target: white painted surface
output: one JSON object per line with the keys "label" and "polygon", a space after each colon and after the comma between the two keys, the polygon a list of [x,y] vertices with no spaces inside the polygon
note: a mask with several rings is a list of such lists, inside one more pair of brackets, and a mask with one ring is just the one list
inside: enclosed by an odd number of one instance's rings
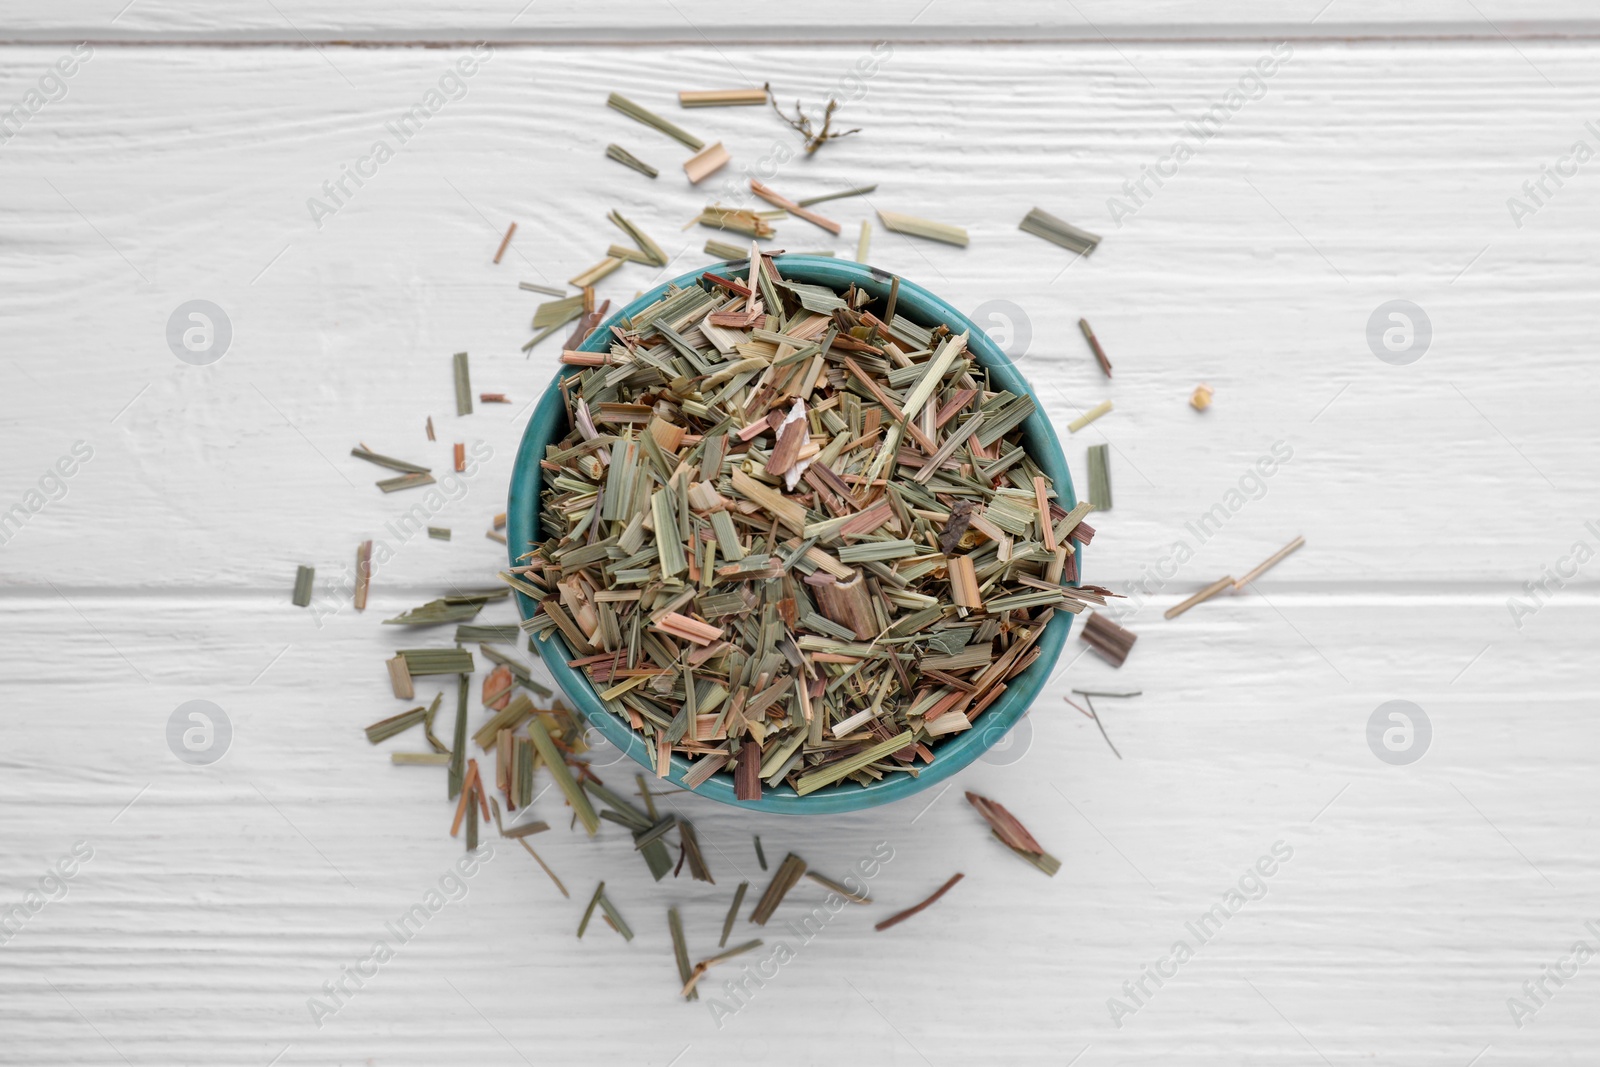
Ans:
{"label": "white painted surface", "polygon": [[[7,742],[0,785],[1,905],[17,901],[80,839],[95,856],[0,952],[0,1061],[22,1064],[669,1063],[897,1063],[1027,1062],[1101,1064],[1588,1063],[1599,1034],[1600,963],[1590,963],[1519,1031],[1505,1003],[1600,920],[1595,862],[1595,584],[1584,576],[1515,629],[1505,600],[1595,532],[1594,227],[1600,216],[1585,167],[1517,229],[1505,199],[1565,153],[1596,113],[1593,43],[1309,43],[1120,230],[1105,204],[1268,49],[1266,43],[895,47],[842,116],[865,132],[779,169],[769,184],[794,196],[876,179],[871,204],[967,225],[967,251],[876,234],[872,258],[973,309],[1004,294],[1027,311],[1034,342],[1022,363],[1058,426],[1105,396],[1118,410],[1065,444],[1080,479],[1084,444],[1111,441],[1117,508],[1101,520],[1088,577],[1119,588],[1139,577],[1278,440],[1295,454],[1129,625],[1142,635],[1125,669],[1066,659],[1058,688],[1142,688],[1143,698],[1100,706],[1123,760],[1053,694],[1035,708],[1031,748],[1012,766],[979,764],[958,783],[1003,800],[1065,864],[1053,881],[1002,853],[957,795],[815,823],[756,818],[686,797],[719,883],[651,885],[620,831],[591,843],[560,828],[535,840],[576,898],[564,901],[520,849],[499,854],[345,1009],[316,1029],[306,1003],[457,858],[437,771],[390,767],[359,728],[392,712],[381,660],[411,640],[378,621],[448,588],[487,585],[501,552],[480,533],[502,501],[523,407],[553,371],[553,343],[522,359],[534,297],[514,282],[571,277],[617,238],[603,212],[615,205],[676,255],[664,272],[629,266],[601,287],[614,300],[697,264],[707,230],[677,231],[706,198],[680,179],[681,147],[602,107],[611,88],[671,114],[676,89],[770,79],[785,98],[820,99],[869,47],[504,48],[319,231],[305,205],[462,53],[424,49],[102,47],[0,153],[3,508],[81,439],[95,454],[0,552]],[[872,886],[879,904],[840,915],[725,1027],[676,998],[664,908],[681,905],[695,957],[711,953],[734,885],[755,870],[748,834],[840,875],[882,839],[896,854]],[[345,455],[357,443],[445,468],[452,440],[486,441],[495,455],[439,517],[456,541],[410,540],[376,579],[371,607],[324,620],[287,602],[297,562],[330,576],[418,498],[378,494],[375,469]],[[1295,856],[1137,1015],[1114,1027],[1106,1004],[1279,839]],[[1408,769],[1380,764],[1364,740],[1371,711],[1394,697],[1421,704],[1435,727],[1432,750]],[[175,361],[162,336],[172,310],[196,297],[226,308],[235,338],[221,362],[199,369]],[[209,769],[181,765],[166,747],[167,718],[188,699],[215,700],[233,720],[232,749]],[[1367,317],[1393,297],[1424,306],[1435,338],[1420,363],[1392,368],[1367,348]],[[754,109],[683,113],[682,125],[726,142],[740,168],[791,142],[770,115]],[[1240,574],[1298,532],[1310,543],[1250,596],[1223,598],[1169,623],[1159,610],[1223,573]],[[1083,262],[1014,228],[1036,204],[1107,236]],[[583,902],[601,877],[640,937],[572,937]],[[4,49],[0,104],[20,102],[64,45]],[[775,244],[848,251],[868,202],[828,204],[847,240],[790,221]],[[519,401],[452,417],[448,354],[471,351],[474,387]],[[870,925],[957,871],[968,876],[936,909],[884,935]],[[1089,316],[1117,368],[1106,383],[1072,329]],[[614,139],[663,169],[653,184],[601,157]],[[1184,405],[1199,379],[1218,388],[1204,417]],[[503,264],[488,262],[508,220],[521,224]]]}

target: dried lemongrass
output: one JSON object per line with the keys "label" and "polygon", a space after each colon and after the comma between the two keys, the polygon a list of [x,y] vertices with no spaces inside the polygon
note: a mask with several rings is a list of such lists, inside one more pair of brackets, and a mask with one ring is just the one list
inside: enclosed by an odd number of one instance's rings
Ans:
{"label": "dried lemongrass", "polygon": [[680,107],[689,108],[727,106],[757,106],[765,104],[769,98],[766,87],[759,88],[724,90],[684,91],[679,92]]}
{"label": "dried lemongrass", "polygon": [[894,915],[876,924],[874,928],[880,932],[898,924],[912,917],[936,902],[965,876],[959,872],[954,875],[930,896],[921,902]]}
{"label": "dried lemongrass", "polygon": [[611,92],[607,101],[608,106],[643,124],[664,133],[695,151],[699,151],[705,143],[672,123],[615,92]]}
{"label": "dried lemongrass", "polygon": [[315,572],[313,567],[301,565],[297,569],[292,598],[292,602],[295,606],[306,607],[310,605],[312,597]]}
{"label": "dried lemongrass", "polygon": [[598,263],[569,279],[569,284],[582,288],[589,288],[622,266],[624,260],[608,256]]}
{"label": "dried lemongrass", "polygon": [[497,250],[493,259],[493,263],[497,265],[501,262],[503,256],[510,243],[512,238],[516,231],[517,227],[517,223],[513,220],[510,224]]}
{"label": "dried lemongrass", "polygon": [[538,293],[559,298],[566,297],[565,290],[542,284],[523,281],[517,285],[520,290]]}
{"label": "dried lemongrass", "polygon": [[1106,377],[1112,377],[1112,368],[1110,362],[1091,327],[1086,319],[1080,318],[1078,324],[1096,360]]}
{"label": "dried lemongrass", "polygon": [[605,155],[609,158],[652,179],[656,178],[659,172],[656,168],[640,160],[615,143],[607,145]]}
{"label": "dried lemongrass", "polygon": [[1123,664],[1138,636],[1098,612],[1092,612],[1085,621],[1080,634],[1081,638],[1114,667],[1119,667]]}
{"label": "dried lemongrass", "polygon": [[848,189],[813,197],[802,199],[796,202],[802,207],[809,207],[816,204],[838,199],[865,195],[874,192],[878,185],[875,183],[870,185]]}
{"label": "dried lemongrass", "polygon": [[879,209],[877,214],[884,227],[889,231],[964,247],[969,243],[967,231],[961,227],[932,221],[897,212],[886,211]]}
{"label": "dried lemongrass", "polygon": [[364,611],[369,596],[371,574],[372,540],[359,543],[356,555],[356,578],[352,604],[358,612]]}
{"label": "dried lemongrass", "polygon": [[785,210],[790,214],[812,223],[836,236],[840,235],[842,228],[840,224],[811,211],[801,205],[782,196],[755,179],[750,179],[750,188],[758,197]]}
{"label": "dried lemongrass", "polygon": [[1065,508],[1020,443],[1022,424],[1037,411],[1034,398],[996,388],[967,349],[965,335],[898,315],[894,282],[885,301],[784,278],[775,261],[757,254],[685,288],[670,287],[651,305],[614,329],[608,359],[578,366],[562,388],[572,431],[547,447],[539,540],[507,581],[539,606],[522,628],[585,672],[602,704],[641,736],[658,777],[678,766],[689,789],[731,775],[736,798],[753,802],[782,784],[802,792],[920,772],[940,739],[967,730],[1040,653],[1035,645],[1052,615],[1105,604],[1107,591],[1076,585],[1076,545],[1089,542],[1088,506]]}
{"label": "dried lemongrass", "polygon": [[1181,602],[1171,607],[1164,612],[1164,619],[1173,619],[1201,603],[1208,600],[1227,589],[1236,587],[1235,582],[1230,575],[1219,579]]}
{"label": "dried lemongrass", "polygon": [[1052,877],[1059,870],[1060,862],[1045,851],[1026,829],[1003,805],[969,791],[964,794],[969,802],[989,824],[996,838],[1013,851]]}
{"label": "dried lemongrass", "polygon": [[459,352],[454,354],[452,364],[457,416],[465,416],[473,411],[468,360],[468,352]]}
{"label": "dried lemongrass", "polygon": [[720,260],[740,260],[746,258],[748,251],[737,246],[712,239],[708,239],[703,249],[704,253]]}
{"label": "dried lemongrass", "polygon": [[1112,496],[1110,483],[1108,462],[1109,446],[1105,444],[1099,444],[1088,447],[1087,462],[1089,476],[1088,500],[1097,511],[1107,511],[1112,509]]}
{"label": "dried lemongrass", "polygon": [[720,141],[704,147],[682,165],[691,184],[697,184],[727,164],[731,157]]}
{"label": "dried lemongrass", "polygon": [[362,445],[351,449],[351,455],[383,467],[403,473],[415,473],[424,474],[429,473],[430,468],[376,453],[369,450]]}
{"label": "dried lemongrass", "polygon": [[1305,544],[1305,536],[1297,536],[1294,540],[1247,573],[1244,577],[1234,583],[1234,588],[1236,592],[1247,586]]}
{"label": "dried lemongrass", "polygon": [[785,857],[752,913],[749,921],[761,925],[765,925],[788,892],[806,872],[807,866],[804,860],[791,853]]}
{"label": "dried lemongrass", "polygon": [[1019,229],[1086,256],[1093,252],[1102,238],[1075,226],[1035,206],[1019,224]]}
{"label": "dried lemongrass", "polygon": [[1075,433],[1081,430],[1102,416],[1113,410],[1113,402],[1108,399],[1101,402],[1068,423],[1069,432]]}

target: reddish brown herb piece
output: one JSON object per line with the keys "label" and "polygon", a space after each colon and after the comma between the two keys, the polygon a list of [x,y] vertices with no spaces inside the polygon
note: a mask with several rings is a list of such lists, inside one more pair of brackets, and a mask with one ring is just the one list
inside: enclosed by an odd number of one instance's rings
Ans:
{"label": "reddish brown herb piece", "polygon": [[930,896],[923,901],[876,924],[874,930],[883,931],[910,918],[927,908],[937,901],[965,876],[959,871]]}

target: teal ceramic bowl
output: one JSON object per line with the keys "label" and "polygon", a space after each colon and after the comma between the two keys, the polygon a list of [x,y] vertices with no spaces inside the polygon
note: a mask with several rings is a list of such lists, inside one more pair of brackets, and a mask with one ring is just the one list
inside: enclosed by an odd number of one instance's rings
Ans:
{"label": "teal ceramic bowl", "polygon": [[[735,795],[731,775],[717,774],[692,792],[730,805],[785,814],[831,814],[859,810],[899,800],[949,779],[994,746],[1020,719],[1043,688],[1065,643],[1073,616],[1057,612],[1036,645],[1043,653],[984,713],[976,728],[943,739],[936,748],[936,759],[913,776],[899,773],[865,786],[848,781],[800,797],[788,786],[766,789],[759,801],[741,801]],[[527,426],[516,457],[507,507],[507,540],[511,562],[536,538],[541,485],[540,461],[548,444],[559,441],[569,429],[557,378],[542,397]],[[970,333],[968,347],[1000,386],[1020,396],[1033,390],[994,341],[961,312],[926,289],[901,278],[897,312],[928,327],[941,324]],[[558,635],[549,642],[544,662],[569,703],[612,743],[648,770],[651,766],[646,743],[628,724],[603,708],[583,672],[566,665]],[[841,289],[853,282],[880,298],[886,297],[893,276],[874,267],[826,257],[786,255],[775,260],[784,277]],[[1031,457],[1053,481],[1060,501],[1069,508],[1077,503],[1059,440],[1042,410],[1024,423],[1024,443]],[[589,351],[605,351],[611,327],[661,298],[668,285],[691,286],[707,268],[729,275],[749,268],[746,260],[696,270],[652,289],[603,323],[582,347]],[[680,788],[689,761],[674,754],[668,779]],[[536,613],[536,602],[520,593],[514,594],[524,620]]]}

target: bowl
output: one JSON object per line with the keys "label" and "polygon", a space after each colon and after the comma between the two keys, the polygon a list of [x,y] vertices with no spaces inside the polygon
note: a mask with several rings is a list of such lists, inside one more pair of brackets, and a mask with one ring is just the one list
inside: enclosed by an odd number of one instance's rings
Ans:
{"label": "bowl", "polygon": [[[800,797],[788,785],[764,789],[759,801],[738,800],[730,775],[718,773],[691,792],[729,805],[785,814],[834,814],[864,809],[903,799],[952,777],[996,744],[1021,718],[1045,684],[1067,638],[1073,615],[1057,612],[1035,646],[1043,653],[983,714],[975,728],[947,738],[938,745],[934,762],[920,769],[916,777],[900,773],[863,786],[849,780]],[[543,457],[547,445],[559,441],[569,429],[557,375],[533,412],[518,449],[511,480],[507,513],[507,542],[511,563],[536,538]],[[1020,396],[1033,390],[993,339],[953,306],[922,287],[901,278],[896,311],[924,325],[947,324],[952,330],[969,332],[968,349],[1002,387]],[[559,653],[543,659],[566,701],[606,738],[647,770],[652,770],[646,742],[627,723],[602,707],[588,679]],[[842,289],[852,282],[880,298],[886,297],[894,276],[876,267],[819,256],[781,255],[774,260],[785,278]],[[1044,413],[1038,410],[1024,422],[1023,441],[1032,459],[1052,480],[1060,502],[1070,508],[1077,503],[1061,444]],[[581,347],[586,351],[606,351],[611,327],[657,301],[671,285],[695,285],[705,269],[727,274],[748,269],[748,260],[705,266],[651,289],[605,321]],[[688,761],[675,753],[667,779],[681,788]],[[519,591],[514,594],[522,618],[532,618],[538,605]],[[542,649],[565,649],[556,636]]]}

